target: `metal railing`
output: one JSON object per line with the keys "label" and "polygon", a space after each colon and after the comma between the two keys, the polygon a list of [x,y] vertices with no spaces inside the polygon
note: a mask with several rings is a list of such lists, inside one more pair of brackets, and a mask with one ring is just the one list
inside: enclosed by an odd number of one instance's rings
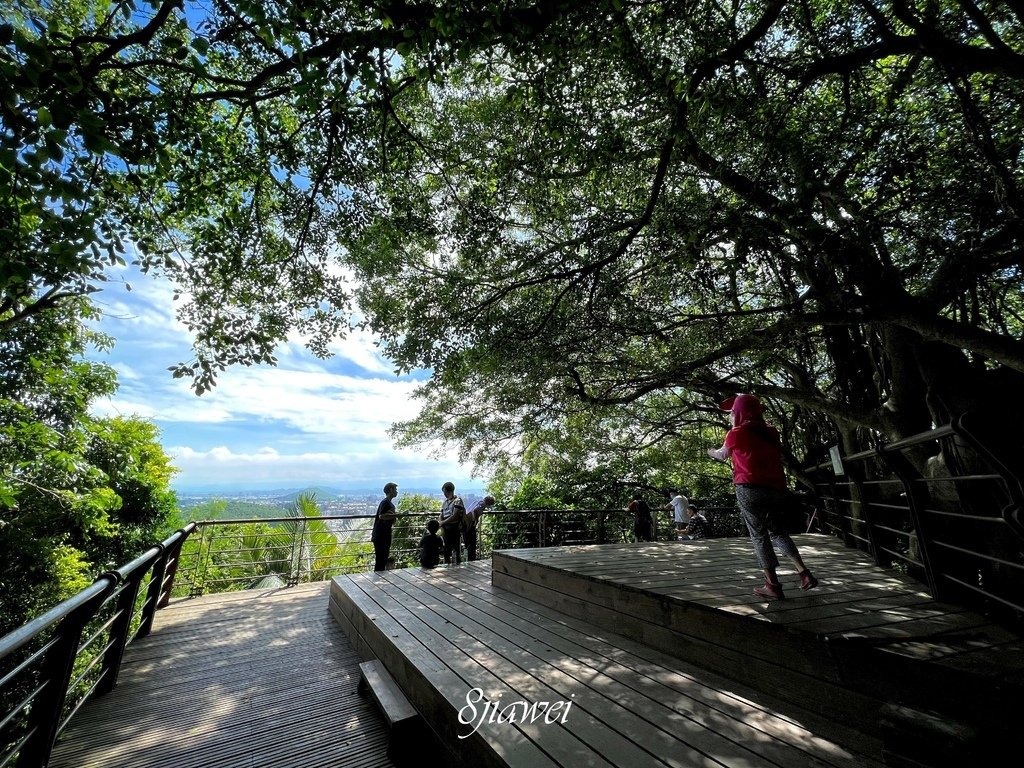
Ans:
{"label": "metal railing", "polygon": [[[126,565],[101,575],[91,586],[0,640],[0,702],[8,711],[0,713],[0,768],[44,768],[57,738],[85,702],[114,689],[126,646],[151,632],[155,612],[172,598],[262,586],[284,586],[330,579],[333,575],[372,570],[374,557],[370,537],[373,515],[351,515],[194,521]],[[624,510],[598,510],[489,510],[481,519],[478,531],[478,557],[487,558],[492,550],[632,541],[634,521]],[[392,552],[393,568],[418,565],[418,545],[431,514],[401,515],[394,528]],[[726,533],[734,509],[717,507],[703,510],[711,523],[712,535]],[[658,539],[675,539],[671,513],[655,512],[655,532]]]}
{"label": "metal railing", "polygon": [[[0,701],[8,710],[0,713],[0,768],[43,768],[58,735],[85,702],[114,688],[125,647],[151,630],[155,611],[172,597],[269,585],[292,585],[373,568],[372,515],[194,521],[122,568],[102,574],[89,588],[0,639]],[[1003,612],[1019,622],[1024,612],[1024,487],[1021,456],[1007,456],[963,416],[950,425],[842,458],[842,473],[835,475],[831,462],[809,469],[821,504],[816,522],[851,545],[868,551],[879,565],[898,568],[926,582],[935,598]],[[478,529],[478,557],[487,558],[493,550],[632,541],[633,521],[625,510],[488,510]],[[418,544],[430,514],[401,515],[393,530],[392,567],[410,567],[418,563]],[[732,507],[704,508],[712,535],[743,535]],[[671,513],[655,511],[655,539],[675,539]]]}
{"label": "metal railing", "polygon": [[[183,548],[174,595],[193,597],[227,590],[291,585],[326,580],[338,574],[372,571],[375,558],[370,539],[373,515],[327,515],[313,518],[289,517],[196,521],[197,531]],[[620,509],[594,510],[490,510],[479,520],[477,556],[485,559],[493,550],[631,541],[633,537],[632,516]],[[437,515],[426,513],[402,514],[394,525],[390,567],[418,566],[419,544],[428,520]],[[703,510],[711,522],[711,535],[737,532],[723,521],[735,510],[717,507]],[[675,539],[671,513],[658,511],[655,516],[656,539]]]}
{"label": "metal railing", "polygon": [[85,701],[114,689],[125,647],[150,632],[155,611],[169,600],[181,545],[196,526],[191,523],[122,568],[102,574],[90,587],[0,639],[0,702],[12,702],[0,716],[0,767],[39,768],[47,764],[56,738]]}
{"label": "metal railing", "polygon": [[809,471],[823,505],[821,524],[851,546],[869,552],[879,566],[896,568],[924,582],[935,599],[957,603],[1018,624],[1024,621],[1024,484],[1020,473],[1021,459],[995,447],[996,441],[982,435],[970,416],[962,416],[949,424],[905,439],[841,458],[841,475],[835,472],[831,463],[820,464]]}

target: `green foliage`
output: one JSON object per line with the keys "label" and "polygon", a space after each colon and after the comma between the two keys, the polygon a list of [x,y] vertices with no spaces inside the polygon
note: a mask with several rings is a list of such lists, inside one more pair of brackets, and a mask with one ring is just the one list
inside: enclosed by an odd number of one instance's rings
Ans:
{"label": "green foliage", "polygon": [[[610,408],[574,408],[551,425],[528,432],[525,451],[489,452],[492,475],[489,490],[512,509],[620,509],[639,491],[652,503],[662,504],[670,491],[681,489],[690,497],[714,504],[731,494],[731,477],[723,466],[708,461],[705,448],[720,445],[724,437],[724,422],[714,427],[696,413],[689,420],[675,419],[672,409],[652,397],[642,403]],[[493,445],[491,420],[468,425],[471,445]],[[485,460],[487,454],[475,458]]]}
{"label": "green foliage", "polygon": [[105,551],[94,550],[93,557],[114,567],[130,560],[183,524],[170,483],[176,471],[160,444],[159,430],[152,423],[134,418],[115,417],[96,421],[91,428],[91,439],[84,458],[105,473],[110,489],[120,499],[120,503],[109,515],[119,534],[109,542]]}
{"label": "green foliage", "polygon": [[439,517],[441,506],[441,499],[422,494],[408,494],[400,497],[396,503],[399,516],[395,521],[392,531],[392,555],[395,560],[395,567],[412,567],[419,564],[419,544],[426,531],[427,520]]}
{"label": "green foliage", "polygon": [[82,552],[66,545],[55,546],[49,553],[50,561],[48,565],[53,575],[53,580],[57,588],[58,601],[68,599],[89,586],[94,579],[95,575]]}
{"label": "green foliage", "polygon": [[439,516],[442,502],[439,498],[424,494],[405,494],[400,497],[395,504],[400,515],[407,515],[412,516],[419,515],[423,515],[436,517]]}
{"label": "green foliage", "polygon": [[[288,510],[277,510],[277,516],[291,518],[282,522],[252,522],[204,525],[185,542],[175,588],[177,594],[199,594],[252,588],[267,576],[277,576],[283,584],[325,580],[339,573],[366,570],[372,554],[368,533],[363,540],[342,542],[321,517],[321,511],[314,494],[299,494]],[[195,507],[192,516],[199,521],[233,518],[226,500],[215,500]]]}
{"label": "green foliage", "polygon": [[193,507],[188,510],[188,518],[196,520],[236,519],[280,517],[287,515],[286,505],[275,505],[244,501],[236,499],[222,499],[205,502]]}
{"label": "green foliage", "polygon": [[0,632],[7,631],[78,591],[103,571],[128,562],[174,527],[175,501],[169,486],[172,470],[153,425],[133,419],[98,419],[87,413],[93,399],[114,391],[113,370],[81,359],[89,343],[108,343],[85,329],[82,320],[90,310],[87,304],[68,302],[52,309],[41,311],[15,325],[0,325],[0,346],[7,362],[0,374],[0,550],[5,554],[0,560]]}
{"label": "green foliage", "polygon": [[[722,439],[714,403],[734,391],[766,394],[795,464],[822,459],[825,446],[842,441],[854,449],[867,429],[896,437],[924,429],[1022,384],[1024,349],[1019,328],[1021,223],[1016,205],[1024,179],[1020,156],[1021,19],[996,3],[966,9],[945,1],[905,13],[880,4],[851,8],[823,2],[802,5],[740,3],[737,14],[709,2],[678,9],[632,6],[607,14],[558,14],[540,34],[499,47],[479,48],[467,65],[450,68],[444,84],[411,83],[391,105],[409,140],[396,133],[376,189],[386,202],[350,249],[364,283],[358,296],[401,370],[430,367],[434,377],[422,388],[423,414],[397,430],[401,440],[415,445],[444,436],[470,459],[488,463],[539,443],[557,445],[551,459],[569,482],[556,488],[534,476],[526,497],[562,502],[603,485],[600,498],[613,498],[630,486],[681,484],[714,495],[718,467],[700,463],[703,448]],[[593,446],[572,445],[580,419]],[[642,447],[656,438],[672,450]]]}
{"label": "green foliage", "polygon": [[[171,275],[183,295],[180,317],[195,334],[194,358],[172,367],[202,393],[226,365],[273,361],[275,344],[297,330],[318,355],[353,322],[373,330],[400,371],[430,368],[422,416],[399,430],[405,441],[448,440],[485,465],[561,432],[606,441],[616,420],[605,409],[622,409],[630,428],[613,432],[612,450],[566,444],[579,475],[570,486],[525,488],[524,497],[567,503],[573,496],[614,497],[630,486],[715,483],[714,471],[690,463],[719,422],[712,404],[724,394],[746,389],[767,396],[795,463],[819,460],[830,443],[859,447],[868,432],[906,436],[1019,388],[1024,374],[1022,327],[1022,20],[1014,3],[765,2],[658,4],[565,0],[513,7],[503,3],[224,2],[190,15],[176,2],[158,4],[151,14],[111,13],[104,2],[10,2],[0,29],[0,325],[21,327],[49,306],[86,292],[122,259]],[[46,446],[43,456],[67,475],[79,471],[59,455],[67,435],[15,432],[9,439]],[[99,491],[75,497],[81,526],[102,528],[111,500]],[[14,487],[4,479],[0,499],[10,506]]]}

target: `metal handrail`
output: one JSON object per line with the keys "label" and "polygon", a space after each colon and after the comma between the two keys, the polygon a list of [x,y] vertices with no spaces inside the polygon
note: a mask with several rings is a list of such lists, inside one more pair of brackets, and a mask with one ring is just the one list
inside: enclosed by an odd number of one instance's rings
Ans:
{"label": "metal handrail", "polygon": [[[286,517],[194,521],[120,568],[100,575],[89,587],[0,639],[0,665],[10,659],[13,667],[0,678],[0,693],[12,690],[20,682],[26,683],[13,708],[0,715],[0,767],[45,768],[56,739],[73,716],[89,699],[103,695],[115,687],[126,646],[150,631],[156,610],[166,605],[177,584],[190,595],[204,592],[206,584],[197,585],[194,578],[208,571],[213,535],[207,535],[207,529],[296,522],[294,540],[281,546],[288,554],[276,562],[289,564],[289,583],[298,583],[312,559],[306,542],[312,521],[371,520],[374,515],[327,515],[314,518]],[[625,540],[632,528],[631,516],[622,509],[584,510],[488,510],[481,522],[482,556],[496,543],[506,548],[521,546],[547,546],[561,542],[590,543]],[[372,548],[367,527],[362,538],[338,546],[364,546],[368,550],[359,570],[372,568]],[[665,527],[674,539],[670,516],[654,509],[655,519],[668,518]],[[733,509],[710,507],[702,509],[711,517]],[[81,684],[86,690],[69,705],[68,697]],[[184,546],[199,539],[194,553],[183,553]],[[435,515],[418,513],[411,516],[425,521]],[[17,657],[38,641],[40,645],[22,658]],[[231,583],[252,580],[240,576]],[[190,538],[198,530],[201,536]]]}
{"label": "metal handrail", "polygon": [[[154,612],[173,586],[164,576],[169,563],[176,561],[183,543],[197,527],[191,523],[124,566],[100,575],[90,586],[22,626],[0,638],[0,664],[12,660],[12,667],[0,680],[0,692],[14,691],[19,684],[28,693],[15,695],[16,703],[6,712],[0,713],[0,766],[14,765],[18,768],[43,768],[47,763],[56,739],[69,720],[88,699],[106,693],[114,687],[125,647],[151,626]],[[134,610],[139,587],[149,574],[150,580],[141,613]],[[68,694],[79,685],[91,681],[85,693],[66,711]],[[99,613],[113,600],[117,602],[110,618],[102,619]],[[98,617],[100,625],[90,630],[88,639],[83,643],[82,636]],[[93,643],[104,637],[99,651],[90,656]],[[37,642],[39,646],[22,658],[17,657]],[[139,619],[140,625],[133,633],[131,629],[134,619]]]}
{"label": "metal handrail", "polygon": [[[896,564],[928,585],[933,597],[989,612],[1014,623],[1024,622],[1024,603],[1020,596],[1024,562],[1020,562],[1024,533],[1024,482],[1017,457],[1001,455],[967,424],[966,413],[942,426],[867,450],[840,457],[844,475],[835,476],[831,462],[820,463],[806,471],[821,502],[828,502],[829,513],[823,516],[824,525],[845,538],[848,545],[862,548],[872,554],[880,565]],[[935,455],[969,449],[971,460],[961,475],[956,472],[957,463],[946,460],[948,474],[934,478],[913,468],[908,450],[932,445]],[[979,499],[988,501],[990,508],[978,509]]]}
{"label": "metal handrail", "polygon": [[[374,556],[370,539],[372,514],[344,514],[304,518],[288,517],[234,518],[197,521],[199,532],[183,555],[176,596],[191,597],[224,590],[251,588],[267,577],[277,577],[286,585],[325,579],[337,574],[366,571],[372,568]],[[570,544],[602,543],[632,539],[632,516],[623,509],[528,509],[496,510],[491,508],[484,514],[478,532],[477,556],[486,558],[492,550]],[[426,521],[437,514],[428,512],[400,514],[390,554],[395,567],[418,566],[418,546]],[[711,521],[712,535],[741,534],[738,516],[732,515],[727,526],[722,523],[725,513],[734,513],[734,507],[704,507]],[[301,538],[315,528],[313,521],[348,523],[343,530],[333,530],[337,543],[317,546]],[[653,510],[662,538],[676,538],[670,512]],[[277,525],[305,519],[305,525],[295,525],[287,535]]]}

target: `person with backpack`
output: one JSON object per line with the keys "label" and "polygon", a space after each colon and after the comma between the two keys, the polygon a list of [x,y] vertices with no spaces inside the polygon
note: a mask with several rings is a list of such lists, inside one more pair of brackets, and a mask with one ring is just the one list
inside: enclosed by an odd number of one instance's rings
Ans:
{"label": "person with backpack", "polygon": [[465,514],[465,506],[461,498],[455,494],[455,485],[451,482],[445,482],[442,487],[442,492],[444,499],[438,520],[444,545],[443,550],[444,561],[447,565],[452,563],[453,557],[456,564],[461,564],[461,533],[463,526]]}
{"label": "person with backpack", "polygon": [[634,516],[634,534],[636,541],[654,541],[653,528],[653,519],[650,506],[641,498],[640,494],[636,494],[626,509]]}

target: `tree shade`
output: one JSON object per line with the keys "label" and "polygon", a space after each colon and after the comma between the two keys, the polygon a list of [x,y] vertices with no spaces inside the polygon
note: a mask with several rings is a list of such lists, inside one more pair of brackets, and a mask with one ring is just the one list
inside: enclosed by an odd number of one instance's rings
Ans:
{"label": "tree shade", "polygon": [[400,370],[430,367],[423,417],[400,428],[408,441],[440,434],[479,460],[595,408],[625,409],[642,426],[698,417],[719,395],[751,389],[771,399],[786,431],[809,445],[856,444],[860,429],[905,436],[1019,389],[1024,360],[1021,327],[1023,5],[1018,2],[702,2],[274,2],[216,1],[201,14],[177,2],[110,5],[79,1],[11,4],[0,34],[1,323],[15,324],[65,295],[81,293],[125,254],[176,279],[183,293],[181,316],[196,333],[195,358],[174,368],[203,392],[224,366],[273,360],[274,344],[297,330],[318,353],[353,321],[373,329]]}

